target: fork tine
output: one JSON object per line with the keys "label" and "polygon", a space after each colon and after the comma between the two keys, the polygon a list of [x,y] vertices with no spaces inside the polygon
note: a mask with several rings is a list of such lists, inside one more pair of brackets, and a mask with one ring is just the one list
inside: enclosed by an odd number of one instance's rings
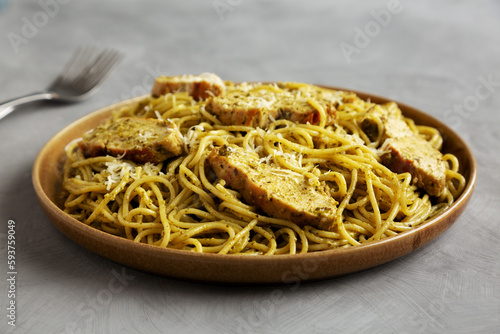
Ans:
{"label": "fork tine", "polygon": [[72,84],[76,80],[78,73],[75,73],[77,69],[81,69],[83,65],[82,64],[84,60],[88,61],[91,51],[91,47],[86,47],[78,46],[73,53],[70,59],[66,64],[62,72],[58,75],[54,81],[51,86],[55,86],[63,84]]}
{"label": "fork tine", "polygon": [[93,47],[78,47],[62,72],[56,79],[51,86],[53,90],[62,89],[66,90],[71,88],[77,95],[84,95],[92,91],[99,86],[102,81],[107,77],[122,58],[122,54],[117,51],[110,49],[105,49],[99,52]]}
{"label": "fork tine", "polygon": [[96,68],[96,75],[95,75],[89,79],[88,86],[93,87],[99,85],[107,76],[113,68],[117,63],[119,59],[119,55],[113,55],[107,59],[103,60]]}
{"label": "fork tine", "polygon": [[80,45],[73,53],[70,59],[66,64],[63,70],[59,75],[58,78],[68,77],[68,75],[71,70],[75,65],[75,64],[79,59],[81,55],[82,51],[82,47]]}
{"label": "fork tine", "polygon": [[95,87],[101,83],[121,58],[121,54],[116,51],[112,50],[105,50],[98,54],[92,62],[81,71],[81,74],[84,76],[74,85],[82,90],[89,90]]}
{"label": "fork tine", "polygon": [[96,81],[100,80],[100,79],[105,73],[107,68],[110,66],[117,60],[118,54],[116,51],[111,50],[111,51],[101,53],[95,63],[92,69],[93,70],[95,74],[93,77]]}
{"label": "fork tine", "polygon": [[69,80],[69,78],[75,78],[78,74],[75,70],[81,69],[84,65],[84,64],[89,62],[89,60],[94,52],[94,47],[85,47],[79,46],[74,52],[70,60],[66,65],[62,72],[58,78],[63,79]]}

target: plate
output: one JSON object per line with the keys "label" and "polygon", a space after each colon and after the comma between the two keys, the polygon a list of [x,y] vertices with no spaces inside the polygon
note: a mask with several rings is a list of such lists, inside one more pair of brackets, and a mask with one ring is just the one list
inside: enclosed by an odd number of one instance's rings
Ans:
{"label": "plate", "polygon": [[[391,261],[406,255],[423,246],[443,233],[458,219],[465,209],[471,197],[476,179],[476,163],[470,148],[454,131],[440,121],[410,106],[397,102],[404,115],[413,119],[416,124],[432,126],[440,131],[444,139],[443,151],[455,154],[459,159],[461,171],[466,176],[467,184],[465,190],[449,209],[416,228],[406,232],[377,241],[353,247],[302,254],[269,256],[250,256],[202,254],[179,250],[161,248],[135,242],[106,233],[81,223],[63,212],[57,205],[61,186],[62,167],[65,157],[65,146],[88,130],[94,128],[110,115],[113,109],[137,102],[142,96],[102,108],[74,122],[62,130],[49,140],[39,153],[33,167],[32,178],[35,191],[41,207],[52,222],[63,234],[78,244],[103,257],[123,265],[139,270],[173,278],[196,281],[241,284],[290,284],[336,277],[362,271]],[[360,92],[355,92],[362,98],[378,103],[386,103],[389,99]],[[326,87],[327,88],[344,90],[342,88]]]}

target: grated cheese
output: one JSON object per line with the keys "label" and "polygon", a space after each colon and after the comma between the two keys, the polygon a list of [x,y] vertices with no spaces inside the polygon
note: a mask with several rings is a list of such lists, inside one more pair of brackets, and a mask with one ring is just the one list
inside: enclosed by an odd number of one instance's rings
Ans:
{"label": "grated cheese", "polygon": [[111,190],[112,186],[120,182],[127,172],[134,180],[141,176],[141,174],[148,176],[153,176],[164,175],[164,174],[159,167],[147,161],[143,166],[135,166],[132,164],[122,160],[117,159],[105,163],[107,169],[103,172],[108,174],[105,183],[107,191]]}
{"label": "grated cheese", "polygon": [[201,125],[195,125],[191,127],[190,127],[186,133],[183,138],[186,150],[190,150],[188,149],[199,143],[199,138],[198,140],[199,132],[204,132],[205,128]]}
{"label": "grated cheese", "polygon": [[148,140],[153,138],[155,137],[155,133],[153,132],[141,129],[139,133],[138,132],[139,141],[143,142],[147,142]]}
{"label": "grated cheese", "polygon": [[156,116],[159,120],[163,120],[162,116],[159,112],[158,110],[154,110],[154,112]]}

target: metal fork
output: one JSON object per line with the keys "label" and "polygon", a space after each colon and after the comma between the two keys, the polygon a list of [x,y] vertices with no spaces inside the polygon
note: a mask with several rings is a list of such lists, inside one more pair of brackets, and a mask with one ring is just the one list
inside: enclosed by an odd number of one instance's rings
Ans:
{"label": "metal fork", "polygon": [[65,102],[75,102],[83,99],[93,94],[104,80],[112,71],[122,58],[121,54],[114,50],[103,50],[99,52],[93,47],[79,47],[75,51],[71,58],[61,73],[49,87],[45,91],[37,92],[0,103],[0,119],[14,111],[19,106],[36,101],[43,100],[54,100]]}

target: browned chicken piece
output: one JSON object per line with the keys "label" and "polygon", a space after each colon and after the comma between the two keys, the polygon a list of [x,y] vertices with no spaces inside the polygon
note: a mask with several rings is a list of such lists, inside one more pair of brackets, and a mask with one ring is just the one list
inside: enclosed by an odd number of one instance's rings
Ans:
{"label": "browned chicken piece", "polygon": [[247,203],[255,206],[270,216],[291,221],[301,226],[309,225],[328,230],[334,226],[338,204],[330,195],[326,186],[313,185],[302,175],[289,170],[271,166],[260,162],[259,156],[253,152],[247,151],[235,145],[231,145],[218,148],[214,148],[208,158],[208,162],[218,177],[226,182],[228,186],[234,190],[239,191]]}
{"label": "browned chicken piece", "polygon": [[275,106],[279,98],[283,98],[278,94],[267,90],[257,91],[234,90],[221,96],[209,98],[206,105],[206,110],[211,113],[217,116],[222,123],[228,125],[241,125],[264,128],[275,119],[278,119],[279,111]]}
{"label": "browned chicken piece", "polygon": [[[391,102],[376,108],[370,109],[361,124],[363,130],[371,140],[376,140],[380,135],[382,140],[382,144],[380,148],[382,152],[381,159],[383,164],[396,173],[402,173],[409,172],[412,176],[412,182],[432,196],[439,196],[444,192],[446,183],[446,163],[443,159],[440,151],[432,147],[430,143],[420,136],[412,131],[408,124],[404,120],[400,110],[395,103]],[[379,117],[383,126],[382,133],[379,133],[378,126],[373,121],[373,117]]]}
{"label": "browned chicken piece", "polygon": [[156,78],[152,89],[151,94],[155,98],[168,93],[186,92],[196,100],[204,100],[212,96],[217,96],[223,93],[225,89],[225,85],[221,78],[214,74],[208,73],[204,73],[200,75],[161,76]]}
{"label": "browned chicken piece", "polygon": [[158,163],[164,161],[170,157],[182,154],[184,144],[182,136],[176,125],[170,121],[161,120],[149,118],[123,117],[97,127],[91,131],[84,134],[78,145],[85,156],[90,157],[109,155],[126,159],[131,160],[137,163],[147,163],[145,162]]}
{"label": "browned chicken piece", "polygon": [[328,94],[327,90],[318,88],[307,92],[303,89],[283,90],[279,91],[271,89],[265,89],[263,85],[256,85],[248,89],[238,89],[238,86],[229,92],[220,96],[208,99],[206,107],[207,111],[217,116],[222,123],[229,125],[241,125],[265,128],[273,121],[279,119],[287,119],[294,122],[304,124],[309,123],[315,125],[320,122],[320,112],[315,106],[311,104],[311,100],[315,100],[324,111],[326,116],[326,125],[330,125],[335,123],[337,118],[335,106],[339,99],[333,92]]}
{"label": "browned chicken piece", "polygon": [[343,98],[343,92],[327,89],[317,86],[311,85],[295,87],[293,83],[284,82],[277,85],[288,90],[291,96],[282,100],[280,104],[278,104],[280,112],[278,119],[287,119],[294,122],[305,124],[308,122],[313,125],[319,124],[320,120],[320,113],[318,109],[310,103],[311,100],[315,101],[324,110],[326,117],[326,126],[335,124],[337,121],[337,107],[339,103]]}
{"label": "browned chicken piece", "polygon": [[409,172],[412,176],[412,182],[432,196],[437,196],[441,195],[445,188],[446,176],[446,165],[441,153],[435,149],[426,141],[418,137],[408,137],[404,137],[387,139],[382,147],[383,153],[381,157],[383,164],[396,173],[402,173]]}

